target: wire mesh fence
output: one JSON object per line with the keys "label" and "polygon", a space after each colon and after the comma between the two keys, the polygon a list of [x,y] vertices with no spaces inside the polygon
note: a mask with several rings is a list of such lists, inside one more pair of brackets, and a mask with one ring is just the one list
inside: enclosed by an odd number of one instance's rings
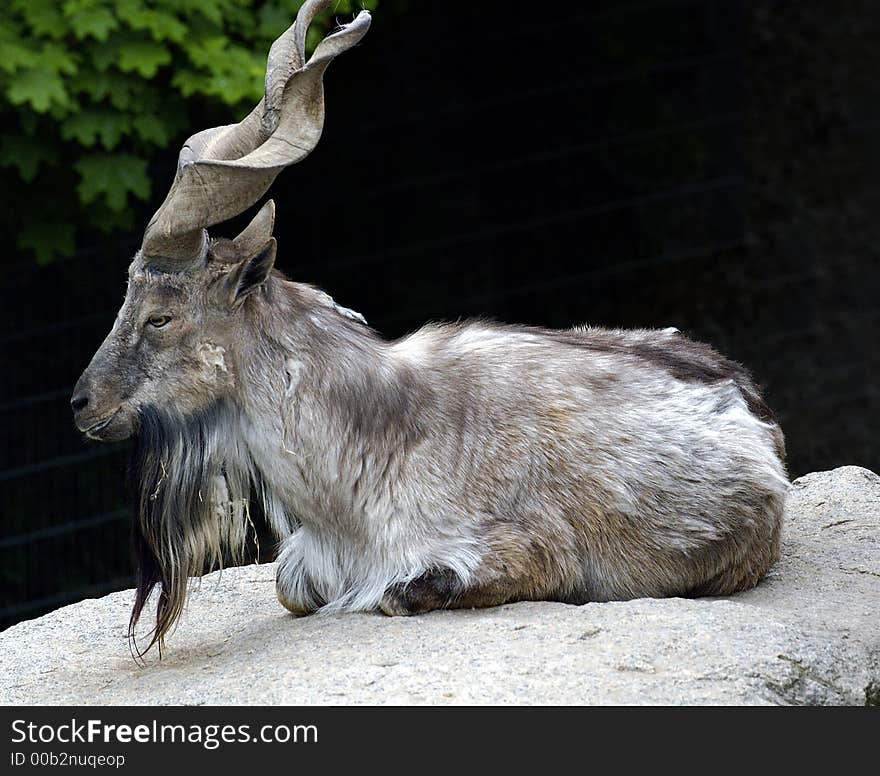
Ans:
{"label": "wire mesh fence", "polygon": [[[798,152],[779,145],[786,126],[767,130],[762,120],[784,75],[760,65],[773,58],[750,41],[754,12],[742,2],[670,1],[591,5],[592,10],[534,28],[532,14],[506,3],[504,16],[452,15],[443,4],[422,4],[398,18],[379,21],[355,63],[341,63],[328,78],[328,119],[325,137],[313,156],[280,178],[275,188],[280,268],[293,278],[322,286],[388,336],[398,336],[428,320],[478,315],[548,325],[678,326],[755,368],[787,430],[793,473],[849,462],[877,463],[878,447],[861,420],[880,405],[880,391],[871,340],[879,325],[874,282],[865,274],[878,258],[866,237],[846,244],[845,237],[870,219],[863,213],[834,223],[820,208],[808,217],[770,207],[772,173]],[[0,510],[2,514],[0,627],[131,583],[124,445],[85,443],[73,428],[68,402],[73,383],[109,329],[124,290],[124,267],[137,241],[86,246],[76,257],[45,267],[15,261],[0,311],[0,429]],[[841,132],[864,138],[880,126],[869,110],[851,114]],[[809,232],[837,235],[836,250],[810,250]],[[862,201],[878,192],[849,182],[850,199]],[[430,40],[412,37],[411,29],[431,29]],[[783,31],[798,20],[769,19]],[[811,191],[805,186],[798,199],[810,206]]]}

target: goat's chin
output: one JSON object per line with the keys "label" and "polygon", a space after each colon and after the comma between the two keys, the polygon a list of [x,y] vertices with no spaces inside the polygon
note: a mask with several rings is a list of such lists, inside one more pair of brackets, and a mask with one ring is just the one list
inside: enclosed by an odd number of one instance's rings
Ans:
{"label": "goat's chin", "polygon": [[102,423],[84,431],[84,435],[90,439],[101,442],[117,442],[129,439],[137,433],[137,414],[121,406],[111,417]]}

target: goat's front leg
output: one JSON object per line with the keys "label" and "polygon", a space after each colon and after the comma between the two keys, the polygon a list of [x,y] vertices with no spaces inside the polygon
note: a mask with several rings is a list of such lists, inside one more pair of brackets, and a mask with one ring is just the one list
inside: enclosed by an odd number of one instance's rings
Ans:
{"label": "goat's front leg", "polygon": [[407,583],[396,584],[387,588],[379,605],[380,610],[390,616],[415,614],[441,609],[489,607],[522,600],[568,600],[563,592],[575,586],[581,567],[573,546],[567,546],[556,537],[541,537],[517,530],[502,522],[488,533],[485,542],[486,551],[481,563],[466,584],[449,568],[439,567],[429,570]]}
{"label": "goat's front leg", "polygon": [[279,602],[292,613],[299,616],[311,614],[321,607],[325,602],[317,592],[305,569],[303,554],[302,537],[299,529],[285,539],[277,564],[276,579],[276,595]]}
{"label": "goat's front leg", "polygon": [[388,588],[379,604],[380,611],[390,616],[407,616],[440,609],[479,608],[495,606],[532,597],[522,586],[514,584],[513,580],[501,578],[480,582],[465,586],[454,572],[448,569],[435,569],[425,573],[407,583],[394,585]]}

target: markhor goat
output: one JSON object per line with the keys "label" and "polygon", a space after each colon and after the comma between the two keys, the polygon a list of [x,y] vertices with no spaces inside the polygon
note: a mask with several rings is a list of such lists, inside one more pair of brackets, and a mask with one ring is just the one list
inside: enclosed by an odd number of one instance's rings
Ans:
{"label": "markhor goat", "polygon": [[754,586],[777,557],[786,482],[782,433],[745,369],[673,330],[616,331],[584,327],[560,331],[479,322],[429,326],[397,342],[384,341],[358,316],[313,287],[288,281],[274,269],[273,202],[268,201],[237,239],[210,239],[204,229],[242,212],[262,197],[280,170],[304,157],[320,138],[323,121],[323,73],[330,60],[362,39],[371,21],[366,11],[321,43],[307,62],[303,46],[308,25],[327,0],[309,1],[269,53],[264,100],[241,123],[198,132],[184,145],[171,191],[149,224],[129,272],[127,296],[110,333],[75,387],[72,404],[78,429],[95,440],[138,438],[132,466],[139,488],[134,535],[140,568],[132,631],[152,590],[159,585],[157,620],[150,643],[161,642],[182,611],[189,577],[199,575],[244,543],[250,524],[249,499],[257,498],[282,546],[277,573],[277,598],[292,612],[380,609],[393,616],[447,607],[484,607],[523,599],[581,602],[640,597],[723,595]]}

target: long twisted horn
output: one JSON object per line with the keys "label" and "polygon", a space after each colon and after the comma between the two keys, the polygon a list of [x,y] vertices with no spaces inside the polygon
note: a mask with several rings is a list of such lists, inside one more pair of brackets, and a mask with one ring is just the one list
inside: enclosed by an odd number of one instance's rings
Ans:
{"label": "long twisted horn", "polygon": [[301,160],[314,149],[321,135],[324,118],[323,76],[326,67],[336,56],[359,42],[369,28],[371,16],[362,10],[352,22],[324,39],[317,47],[309,61],[304,60],[306,32],[314,16],[329,5],[332,0],[307,0],[300,9],[295,22],[273,43],[268,57],[264,97],[249,115],[237,124],[206,129],[190,137],[180,151],[176,174],[167,197],[151,219],[144,233],[141,252],[143,264],[165,271],[183,271],[203,258],[206,244],[205,228],[229,219],[241,213],[263,196],[282,169]]}

